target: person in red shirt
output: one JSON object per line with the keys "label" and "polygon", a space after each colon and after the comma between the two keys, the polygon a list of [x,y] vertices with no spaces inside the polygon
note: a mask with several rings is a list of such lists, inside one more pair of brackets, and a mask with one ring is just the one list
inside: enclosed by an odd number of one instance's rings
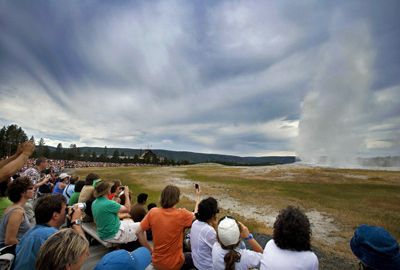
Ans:
{"label": "person in red shirt", "polygon": [[162,192],[160,203],[162,207],[160,208],[152,208],[145,217],[140,224],[139,232],[152,229],[154,248],[153,246],[152,261],[152,265],[158,270],[180,270],[185,261],[183,251],[183,239],[184,229],[190,227],[194,218],[194,214],[197,210],[200,199],[200,190],[196,188],[196,203],[194,213],[187,210],[182,208],[175,208],[176,204],[179,202],[180,192],[179,188],[173,185],[167,185]]}

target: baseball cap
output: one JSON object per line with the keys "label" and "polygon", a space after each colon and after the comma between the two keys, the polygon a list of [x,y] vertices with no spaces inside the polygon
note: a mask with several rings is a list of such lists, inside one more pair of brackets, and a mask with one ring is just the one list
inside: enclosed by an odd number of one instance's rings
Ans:
{"label": "baseball cap", "polygon": [[128,252],[127,250],[122,249],[113,251],[105,255],[96,266],[93,270],[118,270],[125,269],[140,270],[144,270],[151,262],[151,256],[150,252],[147,248],[141,247],[132,252]]}

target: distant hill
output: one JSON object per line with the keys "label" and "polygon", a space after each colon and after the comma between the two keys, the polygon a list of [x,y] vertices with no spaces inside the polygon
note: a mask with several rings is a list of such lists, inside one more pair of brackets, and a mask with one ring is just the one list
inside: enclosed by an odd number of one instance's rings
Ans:
{"label": "distant hill", "polygon": [[[158,149],[152,149],[152,151],[159,156],[176,161],[181,161],[185,160],[191,163],[206,163],[210,162],[223,164],[228,165],[264,165],[281,164],[292,163],[296,161],[296,158],[293,156],[273,156],[251,157],[243,157],[231,155],[210,154],[190,152],[184,151],[174,151]],[[140,149],[120,148],[107,148],[107,154],[112,155],[116,149],[120,154],[124,153],[126,156],[130,156],[139,155],[144,151]],[[94,151],[98,155],[104,154],[104,148],[98,147],[78,147],[81,153],[84,153],[88,151],[91,153]],[[53,152],[55,148],[52,147]]]}

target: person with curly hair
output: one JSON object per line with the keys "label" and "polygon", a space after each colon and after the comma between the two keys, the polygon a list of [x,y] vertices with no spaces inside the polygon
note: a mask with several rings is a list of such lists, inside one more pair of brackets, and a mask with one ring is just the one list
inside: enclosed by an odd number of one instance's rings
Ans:
{"label": "person with curly hair", "polygon": [[[226,216],[219,220],[217,231],[217,242],[213,245],[212,252],[212,269],[217,270],[246,270],[252,268],[259,268],[263,250],[253,236],[249,231],[247,227],[232,217]],[[253,250],[243,249],[240,248],[241,239],[245,240]]]}
{"label": "person with curly hair", "polygon": [[33,198],[34,194],[34,189],[33,185],[28,177],[20,177],[8,184],[8,198],[14,203],[6,209],[3,217],[0,222],[0,247],[17,244],[25,233],[30,229],[31,225],[27,216],[24,209],[24,205],[28,200]]}
{"label": "person with curly hair", "polygon": [[311,238],[311,232],[310,223],[306,215],[298,208],[289,205],[288,207],[280,211],[274,224],[273,238],[266,244],[261,262],[260,270],[272,270],[270,269],[285,270],[293,269],[302,270],[311,270],[318,269],[319,265],[318,259],[314,252],[311,251],[311,246],[310,242]]}
{"label": "person with curly hair", "polygon": [[204,199],[200,202],[198,207],[198,211],[195,215],[196,219],[193,223],[191,228],[190,235],[191,253],[194,265],[198,270],[203,270],[212,269],[212,248],[214,244],[217,240],[216,232],[217,224],[217,213],[219,213],[218,204],[215,198],[211,197]]}

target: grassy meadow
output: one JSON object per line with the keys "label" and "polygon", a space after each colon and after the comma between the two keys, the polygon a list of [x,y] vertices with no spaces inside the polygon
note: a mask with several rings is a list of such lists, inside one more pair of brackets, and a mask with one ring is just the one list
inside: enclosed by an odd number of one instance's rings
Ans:
{"label": "grassy meadow", "polygon": [[[164,186],[171,183],[180,186],[183,196],[179,206],[193,209],[194,183],[200,183],[203,197],[210,196],[216,197],[221,204],[221,215],[230,214],[243,221],[251,230],[268,234],[272,234],[272,225],[279,210],[288,205],[295,205],[301,207],[308,215],[313,227],[313,246],[319,250],[340,259],[353,261],[354,258],[348,245],[350,239],[356,226],[363,224],[383,226],[400,240],[400,171],[388,171],[323,168],[292,165],[253,167],[232,167],[213,164],[172,167],[93,168],[77,169],[73,172],[83,178],[90,172],[96,172],[104,179],[108,180],[119,179],[129,186],[134,195],[144,191],[149,194],[148,202],[158,202],[161,191]],[[330,268],[322,262],[321,269],[326,269]]]}

